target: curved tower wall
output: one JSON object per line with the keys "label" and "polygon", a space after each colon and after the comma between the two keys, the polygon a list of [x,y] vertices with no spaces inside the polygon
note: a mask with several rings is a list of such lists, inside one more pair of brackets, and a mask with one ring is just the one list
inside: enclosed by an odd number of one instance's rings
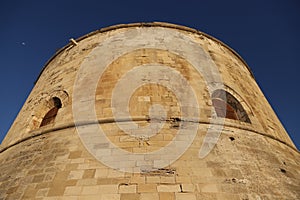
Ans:
{"label": "curved tower wall", "polygon": [[[43,69],[32,91],[10,129],[1,145],[0,169],[0,198],[14,199],[27,198],[40,198],[55,199],[59,197],[79,199],[216,199],[300,199],[299,153],[258,86],[249,68],[239,55],[223,43],[212,37],[196,30],[176,25],[163,23],[138,23],[110,27],[98,30],[74,41],[60,50],[51,58]],[[186,99],[186,94],[192,97]]]}

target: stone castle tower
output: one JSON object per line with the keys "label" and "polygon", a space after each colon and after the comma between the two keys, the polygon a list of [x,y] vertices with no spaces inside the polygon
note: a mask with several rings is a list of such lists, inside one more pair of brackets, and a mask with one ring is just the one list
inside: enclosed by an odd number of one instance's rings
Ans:
{"label": "stone castle tower", "polygon": [[250,69],[241,57],[233,50],[218,40],[206,34],[190,28],[171,24],[154,22],[119,25],[101,29],[74,40],[57,52],[47,63],[41,72],[33,89],[2,143],[0,151],[0,199],[54,199],[149,200],[239,199],[244,200],[281,199],[300,199],[300,155],[255,81]]}

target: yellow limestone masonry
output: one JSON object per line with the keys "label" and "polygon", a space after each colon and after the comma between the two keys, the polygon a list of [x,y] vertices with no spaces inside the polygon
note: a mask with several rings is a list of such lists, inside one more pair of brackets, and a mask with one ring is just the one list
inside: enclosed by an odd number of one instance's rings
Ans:
{"label": "yellow limestone masonry", "polygon": [[174,200],[218,199],[225,200],[300,199],[300,156],[298,151],[259,88],[248,66],[236,52],[215,38],[194,29],[172,24],[155,22],[112,26],[95,31],[71,42],[56,53],[43,68],[33,89],[11,127],[0,147],[0,199],[51,199]]}

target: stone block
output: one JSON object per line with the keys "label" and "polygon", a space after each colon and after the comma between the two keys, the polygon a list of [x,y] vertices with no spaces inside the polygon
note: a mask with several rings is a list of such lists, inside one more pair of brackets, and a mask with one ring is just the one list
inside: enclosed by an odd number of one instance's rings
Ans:
{"label": "stone block", "polygon": [[101,185],[97,186],[99,187],[99,193],[104,194],[117,194],[118,192],[118,185],[116,184],[113,184],[109,185]]}
{"label": "stone block", "polygon": [[82,177],[83,179],[94,178],[95,172],[97,170],[93,169],[87,169],[83,171],[85,172],[84,173]]}
{"label": "stone block", "polygon": [[159,195],[160,200],[175,200],[175,193],[171,192],[160,192]]}
{"label": "stone block", "polygon": [[193,184],[188,184],[185,183],[181,184],[181,185],[183,193],[184,192],[195,192],[195,185]]}
{"label": "stone block", "polygon": [[160,180],[161,178],[160,183],[165,183],[174,184],[175,182],[175,176],[162,176],[161,175]]}
{"label": "stone block", "polygon": [[138,191],[138,193],[150,193],[157,192],[157,185],[155,184],[139,184],[137,185]]}
{"label": "stone block", "polygon": [[181,192],[180,185],[178,184],[172,185],[174,184],[161,184],[157,186],[157,191],[160,192]]}
{"label": "stone block", "polygon": [[69,159],[73,159],[80,158],[82,153],[82,151],[72,151],[74,152],[70,152],[68,159],[69,157]]}
{"label": "stone block", "polygon": [[99,186],[95,185],[97,186],[83,186],[82,188],[81,195],[93,195],[98,194],[99,190]]}
{"label": "stone block", "polygon": [[81,194],[82,187],[80,186],[69,186],[65,188],[64,195],[67,196],[76,196]]}
{"label": "stone block", "polygon": [[146,183],[146,177],[144,176],[137,175],[133,175],[131,178],[131,183],[144,184]]}
{"label": "stone block", "polygon": [[150,183],[160,183],[160,177],[158,176],[147,176],[146,178],[146,182],[147,184]]}
{"label": "stone block", "polygon": [[175,197],[177,197],[174,199],[179,200],[197,200],[197,199],[195,194],[187,193],[175,193]]}
{"label": "stone block", "polygon": [[101,200],[120,200],[120,196],[122,195],[118,194],[101,194]]}
{"label": "stone block", "polygon": [[120,195],[120,200],[140,200],[140,194],[126,193],[124,193]]}
{"label": "stone block", "polygon": [[140,196],[140,200],[160,200],[159,197],[158,193],[141,193]]}
{"label": "stone block", "polygon": [[36,183],[43,182],[45,175],[46,174],[42,174],[34,176],[33,180],[31,181],[34,183]]}
{"label": "stone block", "polygon": [[136,193],[137,191],[137,185],[135,184],[130,185],[124,184],[125,185],[121,184],[123,185],[119,185],[119,191],[117,192],[122,193]]}
{"label": "stone block", "polygon": [[215,193],[219,192],[218,188],[216,184],[199,184],[200,190],[202,192]]}
{"label": "stone block", "polygon": [[68,178],[69,179],[81,179],[83,177],[84,171],[85,170],[73,170],[75,171],[70,171]]}
{"label": "stone block", "polygon": [[77,181],[77,185],[80,186],[95,185],[97,185],[97,181],[98,183],[97,179],[93,178],[88,178],[90,179],[80,179]]}
{"label": "stone block", "polygon": [[97,200],[101,199],[101,195],[84,195],[86,196],[80,196],[76,198],[79,200]]}
{"label": "stone block", "polygon": [[108,169],[106,168],[99,168],[101,169],[96,169],[95,176],[95,178],[107,178],[108,176]]}

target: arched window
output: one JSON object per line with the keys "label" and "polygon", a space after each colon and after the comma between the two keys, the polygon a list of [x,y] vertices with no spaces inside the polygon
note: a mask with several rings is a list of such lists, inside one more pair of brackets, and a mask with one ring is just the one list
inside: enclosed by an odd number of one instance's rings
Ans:
{"label": "arched window", "polygon": [[242,106],[234,96],[227,92],[223,90],[219,89],[219,90],[214,91],[212,95],[212,103],[215,109],[216,113],[218,117],[226,118],[230,119],[237,120],[248,123],[252,123],[251,122],[246,112]]}
{"label": "arched window", "polygon": [[61,100],[57,97],[53,97],[52,99],[53,103],[53,108],[48,111],[44,117],[40,125],[40,127],[53,123],[57,114],[58,111],[62,106]]}

